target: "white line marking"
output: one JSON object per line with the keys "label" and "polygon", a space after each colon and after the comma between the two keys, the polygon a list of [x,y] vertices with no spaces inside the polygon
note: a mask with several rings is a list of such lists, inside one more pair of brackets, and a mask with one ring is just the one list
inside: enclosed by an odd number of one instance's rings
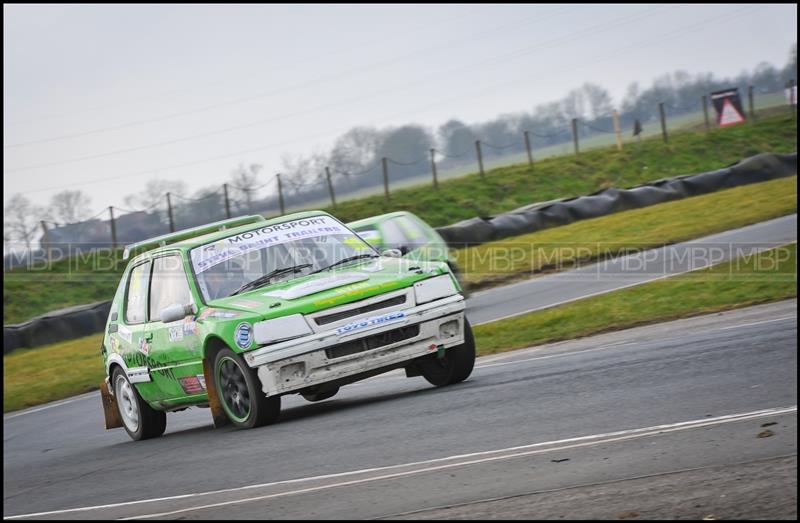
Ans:
{"label": "white line marking", "polygon": [[51,408],[60,406],[77,401],[85,399],[89,399],[93,397],[97,393],[96,391],[85,396],[76,397],[63,401],[56,403],[51,404],[17,413],[4,416],[4,421],[21,416],[37,412]]}
{"label": "white line marking", "polygon": [[[439,469],[523,456],[538,452],[561,450],[578,446],[598,444],[688,429],[796,412],[797,405],[749,412],[640,428],[537,443],[494,450],[484,451],[395,465],[304,478],[300,478],[212,491],[117,503],[10,516],[4,516],[6,520],[95,510],[182,499],[297,483],[322,480],[424,465],[448,461],[470,459],[470,460],[433,467],[374,477],[275,494],[267,496],[287,495],[334,487],[431,471]],[[180,510],[187,511],[267,498],[264,495],[254,498],[225,502],[204,507],[196,507]],[[137,517],[155,517],[181,512],[177,511],[162,514],[144,515]],[[509,452],[515,453],[496,456],[491,455]],[[483,457],[475,461],[471,458]],[[544,450],[540,447],[553,447]]]}
{"label": "white line marking", "polygon": [[484,365],[475,366],[476,369],[491,367],[496,366],[509,365],[543,359],[547,359],[574,355],[604,350],[626,346],[635,345],[634,341],[629,343],[618,344],[576,351],[540,356],[507,362],[495,363]]}
{"label": "white line marking", "polygon": [[[558,451],[601,444],[605,444],[690,429],[750,419],[754,417],[763,417],[764,413],[759,415],[719,421],[701,420],[690,426],[676,426],[668,428],[653,427],[653,430],[592,441],[571,444],[552,448],[528,450],[511,454],[490,457],[430,467],[408,471],[308,488],[216,503],[159,513],[120,518],[122,520],[157,518],[188,512],[274,498],[308,493],[322,490],[396,478],[458,467],[529,456],[542,453]],[[540,446],[546,444],[535,444],[526,447]],[[509,450],[523,447],[515,447]],[[577,440],[583,438],[573,438]]]}
{"label": "white line marking", "polygon": [[798,318],[795,316],[789,316],[785,317],[755,322],[724,327],[715,330],[725,330],[762,324],[793,319],[795,320]]}

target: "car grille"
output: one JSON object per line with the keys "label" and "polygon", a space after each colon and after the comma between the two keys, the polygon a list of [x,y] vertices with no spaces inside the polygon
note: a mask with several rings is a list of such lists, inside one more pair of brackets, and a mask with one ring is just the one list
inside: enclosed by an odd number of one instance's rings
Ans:
{"label": "car grille", "polygon": [[419,335],[419,325],[411,325],[351,341],[339,344],[325,350],[326,356],[330,359],[340,358],[346,356],[370,350],[402,341],[413,338]]}
{"label": "car grille", "polygon": [[404,304],[406,300],[406,294],[368,305],[344,311],[343,311],[317,317],[313,320],[320,326],[328,324],[354,316],[362,315],[362,314],[393,306]]}

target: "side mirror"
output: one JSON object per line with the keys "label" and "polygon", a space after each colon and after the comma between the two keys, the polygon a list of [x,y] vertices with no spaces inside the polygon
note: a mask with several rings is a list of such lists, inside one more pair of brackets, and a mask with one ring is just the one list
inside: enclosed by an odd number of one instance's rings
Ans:
{"label": "side mirror", "polygon": [[389,257],[400,258],[404,255],[403,254],[399,249],[387,249],[382,252],[381,255],[384,256]]}
{"label": "side mirror", "polygon": [[160,311],[160,320],[164,323],[168,323],[184,319],[188,315],[187,310],[187,306],[177,303],[175,303],[166,307]]}

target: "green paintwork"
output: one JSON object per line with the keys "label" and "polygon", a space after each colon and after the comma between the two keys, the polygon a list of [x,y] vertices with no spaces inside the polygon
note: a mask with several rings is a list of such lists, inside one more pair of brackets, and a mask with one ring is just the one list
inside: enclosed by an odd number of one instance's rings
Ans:
{"label": "green paintwork", "polygon": [[[239,354],[259,347],[253,342],[243,350],[235,343],[236,327],[245,321],[251,326],[256,322],[297,313],[308,314],[411,286],[417,281],[449,272],[445,263],[383,257],[358,260],[322,272],[286,279],[226,298],[204,301],[194,272],[190,256],[191,249],[242,233],[253,231],[267,226],[306,218],[332,216],[320,211],[311,211],[287,216],[190,238],[142,253],[129,262],[112,303],[103,343],[103,358],[106,365],[113,354],[118,354],[128,367],[147,367],[150,372],[151,382],[134,384],[144,400],[154,408],[163,410],[206,403],[208,399],[204,388],[198,391],[194,388],[203,375],[203,361],[212,342],[221,342]],[[126,324],[125,318],[129,276],[133,267],[167,254],[177,254],[181,257],[196,312],[179,321],[165,323],[149,317],[140,324]],[[293,299],[265,296],[265,292],[288,289],[303,283],[330,277],[342,273],[364,275],[364,280]],[[181,384],[182,377],[188,381],[188,393]],[[371,251],[367,245],[359,243],[358,248]],[[112,325],[116,325],[117,332],[109,333]],[[149,309],[149,291],[147,302],[145,309]]]}
{"label": "green paintwork", "polygon": [[[398,240],[404,246],[408,246],[408,251],[402,256],[408,259],[424,261],[439,261],[454,264],[446,243],[436,230],[412,213],[405,211],[397,211],[391,213],[375,216],[348,223],[347,226],[356,232],[365,235],[364,239],[379,251],[391,248],[398,248]],[[402,235],[402,240],[397,238],[398,234]]]}

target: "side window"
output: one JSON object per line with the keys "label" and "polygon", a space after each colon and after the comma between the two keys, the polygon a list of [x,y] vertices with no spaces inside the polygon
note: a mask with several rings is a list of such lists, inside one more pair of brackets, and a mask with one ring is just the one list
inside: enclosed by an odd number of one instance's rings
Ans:
{"label": "side window", "polygon": [[401,249],[404,247],[408,247],[408,240],[401,229],[398,225],[395,218],[382,223],[380,227],[383,234],[384,241],[387,248]]}
{"label": "side window", "polygon": [[187,305],[192,302],[190,290],[180,255],[171,255],[156,258],[153,262],[153,271],[150,286],[150,321],[159,321],[161,310],[176,303]]}
{"label": "side window", "polygon": [[397,219],[401,228],[404,230],[405,234],[409,239],[411,245],[415,248],[424,245],[428,242],[428,236],[423,228],[414,220],[407,216],[397,218]]}
{"label": "side window", "polygon": [[147,289],[151,263],[149,261],[133,268],[130,272],[128,282],[127,298],[125,312],[125,323],[130,324],[141,323],[145,321]]}
{"label": "side window", "polygon": [[380,249],[382,245],[381,236],[377,229],[372,226],[370,226],[354,230],[363,240],[367,242],[374,247]]}

